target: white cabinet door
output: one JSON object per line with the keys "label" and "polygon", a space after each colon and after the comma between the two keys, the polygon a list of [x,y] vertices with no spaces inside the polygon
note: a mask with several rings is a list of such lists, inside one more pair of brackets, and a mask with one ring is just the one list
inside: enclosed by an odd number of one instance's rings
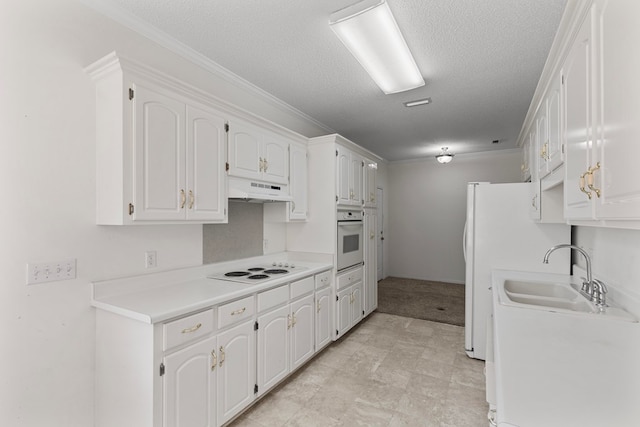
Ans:
{"label": "white cabinet door", "polygon": [[289,221],[307,220],[308,210],[308,160],[306,147],[290,144],[290,193],[294,200],[289,203],[288,216]]}
{"label": "white cabinet door", "polygon": [[281,138],[271,134],[265,134],[263,137],[262,151],[263,165],[263,180],[274,183],[287,184],[289,180],[289,143]]}
{"label": "white cabinet door", "polygon": [[296,369],[313,356],[315,347],[314,320],[314,294],[309,295],[291,303],[292,326],[290,335],[291,339],[291,370]]}
{"label": "white cabinet door", "polygon": [[201,341],[164,358],[165,372],[163,380],[163,387],[164,427],[189,427],[193,426],[210,427],[216,426],[216,415],[215,411],[216,395],[216,363],[217,359],[216,336]]}
{"label": "white cabinet door", "polygon": [[523,145],[523,153],[521,168],[522,177],[522,181],[525,182],[529,181],[531,177],[530,163],[531,153],[531,141],[530,137],[525,137]]}
{"label": "white cabinet door", "polygon": [[322,348],[331,342],[331,318],[332,320],[331,311],[331,288],[327,287],[315,293],[316,306],[315,321],[315,345],[316,351]]}
{"label": "white cabinet door", "polygon": [[186,152],[187,186],[187,195],[186,218],[192,220],[218,221],[222,222],[226,220],[227,199],[226,194],[226,179],[224,166],[226,159],[226,142],[225,119],[220,115],[212,111],[187,105],[187,148]]}
{"label": "white cabinet door", "polygon": [[352,296],[352,287],[350,286],[337,292],[336,309],[336,338],[341,336],[351,328],[352,324],[351,316]]}
{"label": "white cabinet door", "polygon": [[537,178],[540,179],[544,178],[549,172],[547,160],[548,154],[549,140],[548,142],[547,100],[543,99],[536,121],[537,127],[537,145],[536,145],[538,153],[538,169]]}
{"label": "white cabinet door", "polygon": [[377,163],[369,159],[364,159],[364,172],[363,189],[364,207],[376,207],[377,181]]}
{"label": "white cabinet door", "polygon": [[365,259],[364,270],[364,310],[366,316],[377,308],[377,218],[377,209],[365,209],[364,218],[365,239],[364,248],[364,255]]}
{"label": "white cabinet door", "polygon": [[594,147],[594,155],[590,165],[593,171],[594,194],[593,198],[596,205],[596,218],[601,219],[640,219],[640,179],[637,179],[638,163],[640,156],[640,59],[637,43],[640,38],[640,2],[598,0],[596,4],[596,21],[599,25],[598,32],[599,43],[595,43],[598,49],[597,62],[599,66],[595,72],[597,92],[596,100],[599,105],[597,112],[599,125],[595,126],[596,132]]}
{"label": "white cabinet door", "polygon": [[564,189],[565,216],[569,219],[592,219],[594,215],[593,205],[584,184],[585,174],[591,163],[593,136],[592,130],[593,114],[592,98],[593,94],[591,75],[593,71],[591,65],[593,54],[592,18],[590,13],[582,25],[568,56],[565,61],[562,71],[564,82],[564,132],[567,152],[565,162],[566,174]]}
{"label": "white cabinet door", "polygon": [[258,395],[261,395],[267,391],[288,375],[290,363],[289,359],[290,353],[289,333],[291,326],[291,319],[289,305],[285,306],[262,315],[258,317],[258,325],[257,344],[258,348],[257,357],[258,364],[257,373]]}
{"label": "white cabinet door", "polygon": [[540,181],[536,180],[535,182],[530,183],[530,193],[529,214],[530,218],[535,221],[541,221],[541,192]]}
{"label": "white cabinet door", "polygon": [[351,159],[351,155],[350,151],[343,147],[339,146],[336,148],[337,164],[337,203],[340,205],[351,205],[352,201],[352,192],[350,179]]}
{"label": "white cabinet door", "polygon": [[229,167],[228,175],[258,180],[262,179],[263,160],[261,150],[261,133],[259,129],[243,122],[231,120],[229,122],[229,141],[228,145]]}
{"label": "white cabinet door", "polygon": [[548,172],[553,171],[561,165],[564,161],[563,150],[561,106],[562,99],[561,94],[562,87],[561,82],[561,75],[554,78],[549,90],[547,100],[548,142],[546,160]]}
{"label": "white cabinet door", "polygon": [[256,375],[256,361],[254,321],[250,320],[223,332],[218,335],[218,364],[217,413],[218,425],[222,425],[238,413],[254,400],[254,390]]}
{"label": "white cabinet door", "polygon": [[134,210],[132,216],[133,220],[180,220],[185,218],[186,193],[185,172],[185,104],[172,98],[148,85],[134,84],[133,89],[135,94],[133,102],[134,154],[134,192],[133,196]]}
{"label": "white cabinet door", "polygon": [[363,317],[363,282],[361,281],[352,286],[351,314],[351,326],[356,325]]}
{"label": "white cabinet door", "polygon": [[351,200],[353,205],[358,206],[362,206],[364,201],[363,192],[363,180],[364,158],[357,153],[351,152],[350,169],[350,178],[352,194]]}

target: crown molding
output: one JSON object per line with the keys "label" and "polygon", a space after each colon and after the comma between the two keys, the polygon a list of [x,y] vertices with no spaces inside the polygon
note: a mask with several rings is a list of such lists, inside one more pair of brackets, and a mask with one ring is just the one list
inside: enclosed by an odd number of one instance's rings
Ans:
{"label": "crown molding", "polygon": [[297,117],[314,125],[328,133],[336,133],[334,130],[310,116],[281,100],[273,95],[218,64],[214,61],[185,44],[181,42],[117,5],[104,0],[80,0],[81,3],[156,43],[161,46],[199,66],[230,84],[259,98],[268,104],[283,112]]}

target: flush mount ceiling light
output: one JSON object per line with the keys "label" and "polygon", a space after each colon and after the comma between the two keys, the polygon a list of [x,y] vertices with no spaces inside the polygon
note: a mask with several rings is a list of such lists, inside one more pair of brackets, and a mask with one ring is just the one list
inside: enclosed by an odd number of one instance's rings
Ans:
{"label": "flush mount ceiling light", "polygon": [[364,0],[335,12],[330,15],[329,25],[338,37],[365,69],[386,95],[405,91],[425,85],[424,80],[412,56],[387,3],[383,0]]}
{"label": "flush mount ceiling light", "polygon": [[425,98],[423,99],[406,102],[404,103],[405,107],[413,107],[428,104],[430,104],[432,101],[430,97],[429,98]]}
{"label": "flush mount ceiling light", "polygon": [[451,162],[454,156],[454,154],[448,152],[448,147],[442,147],[441,149],[441,153],[435,156],[438,162],[444,164]]}

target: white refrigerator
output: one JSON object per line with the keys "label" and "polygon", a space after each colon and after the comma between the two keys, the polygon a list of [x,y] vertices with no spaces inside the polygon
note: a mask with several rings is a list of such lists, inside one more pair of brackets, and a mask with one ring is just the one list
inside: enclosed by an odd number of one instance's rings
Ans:
{"label": "white refrigerator", "polygon": [[465,289],[465,349],[469,357],[485,360],[487,330],[492,312],[491,283],[491,269],[504,269],[568,274],[570,270],[570,250],[555,252],[547,264],[542,263],[545,252],[552,246],[562,243],[571,243],[570,226],[563,224],[543,224],[534,222],[529,215],[529,207],[531,200],[530,183],[493,184],[489,183],[469,183],[467,194],[467,214],[464,232],[464,253],[466,264]]}

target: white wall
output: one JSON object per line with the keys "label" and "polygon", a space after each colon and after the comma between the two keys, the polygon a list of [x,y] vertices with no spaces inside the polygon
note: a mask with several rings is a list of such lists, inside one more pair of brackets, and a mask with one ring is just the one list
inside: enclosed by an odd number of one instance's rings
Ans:
{"label": "white wall", "polygon": [[[3,344],[0,353],[0,426],[89,426],[93,425],[94,311],[90,306],[90,280],[145,273],[143,255],[146,250],[157,250],[158,270],[202,264],[202,227],[197,225],[112,227],[95,225],[95,87],[82,68],[114,50],[183,79],[195,82],[222,97],[309,136],[322,132],[298,118],[289,116],[197,67],[187,65],[183,59],[94,12],[83,5],[69,0],[0,1],[0,187],[3,203],[0,214],[0,335]],[[76,280],[29,286],[25,285],[26,263],[62,260],[76,257],[78,276]]]}
{"label": "white wall", "polygon": [[[630,230],[580,226],[574,228],[573,243],[582,247],[590,254],[593,274],[604,281],[611,288],[624,290],[633,297],[640,300],[640,230]],[[584,259],[578,255],[574,261],[584,268]]]}
{"label": "white wall", "polygon": [[416,161],[391,163],[388,167],[389,189],[386,193],[389,209],[387,234],[389,263],[387,273],[390,276],[457,283],[464,283],[465,267],[462,249],[462,238],[466,212],[466,187],[468,182],[478,181],[499,182],[521,182],[520,166],[522,157],[520,150],[506,150],[498,154],[457,155],[451,163],[446,165],[438,164],[434,158]]}

